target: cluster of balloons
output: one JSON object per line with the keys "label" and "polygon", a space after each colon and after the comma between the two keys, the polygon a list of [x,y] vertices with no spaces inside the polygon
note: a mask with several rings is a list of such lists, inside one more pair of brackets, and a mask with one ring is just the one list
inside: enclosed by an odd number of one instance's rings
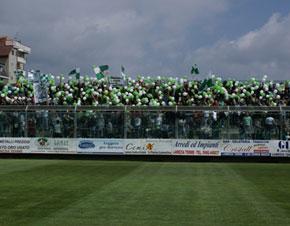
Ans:
{"label": "cluster of balloons", "polygon": [[[283,82],[277,83],[268,80],[266,75],[260,80],[253,78],[247,81],[240,81],[233,79],[222,80],[221,78],[217,78],[213,75],[204,80],[189,81],[186,76],[182,78],[163,77],[159,76],[155,78],[139,76],[135,79],[128,77],[124,81],[124,85],[117,87],[111,84],[109,77],[99,79],[86,76],[82,76],[77,81],[69,77],[66,82],[62,74],[56,78],[53,76],[42,76],[42,83],[46,84],[47,98],[47,104],[62,105],[91,105],[95,106],[104,105],[113,105],[122,106],[127,105],[144,106],[142,105],[157,106],[192,105],[213,105],[217,100],[221,100],[227,105],[246,103],[250,100],[256,101],[258,100],[262,101],[267,105],[276,106],[287,97],[289,90],[290,84],[288,80]],[[21,76],[16,85],[8,84],[4,85],[0,84],[1,95],[0,104],[34,104],[34,88],[33,83]]]}

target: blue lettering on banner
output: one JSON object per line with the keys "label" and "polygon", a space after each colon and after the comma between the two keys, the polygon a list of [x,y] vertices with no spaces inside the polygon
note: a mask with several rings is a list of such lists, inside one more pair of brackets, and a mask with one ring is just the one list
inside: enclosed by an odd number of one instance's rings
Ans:
{"label": "blue lettering on banner", "polygon": [[80,149],[84,149],[95,148],[95,143],[94,145],[93,141],[85,140],[87,141],[80,141],[78,146],[79,146]]}
{"label": "blue lettering on banner", "polygon": [[272,155],[269,153],[237,153],[227,152],[223,152],[222,151],[221,156],[237,156],[252,157],[263,156],[268,157]]}
{"label": "blue lettering on banner", "polygon": [[222,151],[221,156],[234,156],[234,153],[230,152],[223,152]]}
{"label": "blue lettering on banner", "polygon": [[262,157],[263,156],[271,156],[271,153],[260,153]]}
{"label": "blue lettering on banner", "polygon": [[289,150],[289,141],[279,141],[279,144],[278,145],[280,149]]}

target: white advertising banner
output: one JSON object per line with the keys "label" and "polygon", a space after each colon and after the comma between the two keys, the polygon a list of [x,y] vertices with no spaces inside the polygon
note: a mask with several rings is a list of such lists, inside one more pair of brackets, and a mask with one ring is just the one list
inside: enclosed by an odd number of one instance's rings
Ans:
{"label": "white advertising banner", "polygon": [[281,141],[276,140],[274,141],[270,141],[272,145],[271,144],[272,148],[272,152],[271,150],[272,156],[277,157],[290,157],[290,141],[283,140],[285,141],[279,140]]}
{"label": "white advertising banner", "polygon": [[147,155],[171,155],[172,153],[171,144],[171,140],[169,139],[126,139],[125,141],[124,150],[124,154],[128,154],[129,155],[131,154],[136,155],[140,154]]}
{"label": "white advertising banner", "polygon": [[119,155],[123,154],[130,155],[177,155],[200,156],[262,156],[285,157],[290,157],[290,141],[268,140],[197,140],[175,139],[83,139],[53,138],[0,138],[0,153],[26,153],[69,154],[104,154]]}
{"label": "white advertising banner", "polygon": [[176,139],[172,140],[172,154],[175,155],[185,155],[204,156],[220,156],[220,144],[221,140],[191,140]]}
{"label": "white advertising banner", "polygon": [[0,153],[29,153],[30,151],[30,146],[31,142],[29,138],[0,138]]}
{"label": "white advertising banner", "polygon": [[62,154],[76,154],[77,152],[76,150],[75,139],[63,138],[32,138],[31,141],[31,145],[30,152],[33,153],[43,153]]}
{"label": "white advertising banner", "polygon": [[115,155],[119,154],[123,154],[124,140],[122,139],[78,139],[77,142],[77,153],[80,154],[111,154]]}
{"label": "white advertising banner", "polygon": [[221,143],[221,156],[271,156],[271,151],[273,147],[272,143],[268,140],[222,140]]}

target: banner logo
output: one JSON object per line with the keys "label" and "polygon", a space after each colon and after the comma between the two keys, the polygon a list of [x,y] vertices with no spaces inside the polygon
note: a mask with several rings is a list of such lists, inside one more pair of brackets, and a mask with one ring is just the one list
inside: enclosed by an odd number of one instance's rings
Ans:
{"label": "banner logo", "polygon": [[95,143],[94,145],[93,141],[86,140],[88,141],[80,141],[78,146],[79,146],[80,149],[86,149],[95,148]]}
{"label": "banner logo", "polygon": [[148,143],[146,146],[147,150],[151,150],[150,151],[154,149],[154,144]]}
{"label": "banner logo", "polygon": [[40,138],[38,139],[37,140],[37,145],[40,147],[47,147],[51,144],[49,143],[47,138]]}
{"label": "banner logo", "polygon": [[279,147],[279,149],[289,150],[289,145],[290,147],[289,141],[279,141],[278,145]]}

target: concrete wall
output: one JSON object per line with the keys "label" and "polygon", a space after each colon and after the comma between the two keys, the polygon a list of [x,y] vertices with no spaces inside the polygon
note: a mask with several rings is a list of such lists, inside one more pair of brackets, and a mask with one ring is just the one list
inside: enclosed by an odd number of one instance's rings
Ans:
{"label": "concrete wall", "polygon": [[[12,83],[16,83],[17,81],[16,82],[16,77],[14,73],[17,69],[17,55],[16,53],[17,51],[13,49],[10,53],[8,58],[9,58],[8,72],[9,78],[9,82]],[[14,50],[14,55],[13,53]]]}

